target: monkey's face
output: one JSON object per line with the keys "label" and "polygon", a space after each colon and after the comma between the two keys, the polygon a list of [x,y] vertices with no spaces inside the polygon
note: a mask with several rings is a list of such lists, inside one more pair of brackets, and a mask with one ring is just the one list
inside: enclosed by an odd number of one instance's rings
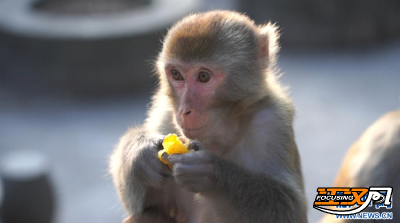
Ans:
{"label": "monkey's face", "polygon": [[217,113],[213,111],[212,107],[213,101],[218,88],[224,80],[225,74],[220,70],[207,64],[199,63],[184,63],[175,61],[166,64],[165,71],[170,86],[172,90],[172,94],[174,99],[175,113],[175,118],[184,135],[189,138],[199,138],[206,135],[214,130],[217,123],[215,122]]}

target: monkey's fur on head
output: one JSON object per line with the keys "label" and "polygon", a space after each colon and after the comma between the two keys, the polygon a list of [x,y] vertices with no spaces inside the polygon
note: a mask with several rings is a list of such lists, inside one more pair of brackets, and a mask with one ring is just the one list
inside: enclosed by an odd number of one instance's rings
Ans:
{"label": "monkey's fur on head", "polygon": [[[199,62],[204,62],[210,64],[215,64],[217,68],[221,69],[228,74],[227,83],[219,89],[219,100],[231,102],[246,99],[246,106],[271,93],[279,93],[282,98],[288,99],[276,80],[275,71],[275,65],[277,54],[279,50],[278,41],[279,35],[276,26],[270,23],[265,25],[257,26],[251,19],[244,15],[236,12],[228,11],[212,11],[204,13],[190,15],[177,22],[169,31],[165,38],[163,47],[158,59],[158,71],[163,74],[164,70],[164,61],[174,58],[188,63]],[[273,86],[271,87],[265,87],[266,83]],[[166,75],[159,75],[161,79]],[[270,92],[271,88],[275,90]]]}
{"label": "monkey's fur on head", "polygon": [[[231,65],[235,67],[236,64],[253,65],[258,61],[260,57],[259,53],[266,53],[261,57],[268,57],[266,61],[274,61],[278,48],[277,41],[278,35],[276,31],[276,27],[271,24],[263,26],[256,26],[253,21],[246,16],[235,12],[225,11],[212,11],[206,13],[189,15],[174,25],[169,31],[165,39],[169,44],[164,46],[161,55],[168,58],[178,58],[187,62],[205,60],[219,64]],[[269,52],[269,47],[271,47],[271,52]]]}
{"label": "monkey's fur on head", "polygon": [[[131,128],[120,140],[111,159],[111,171],[122,202],[135,223],[182,223],[200,222],[215,223],[238,222],[242,223],[265,222],[282,223],[286,222],[307,223],[307,214],[300,159],[296,144],[292,125],[293,121],[294,109],[291,101],[277,80],[275,64],[279,48],[277,42],[278,38],[277,27],[271,24],[258,26],[246,16],[239,13],[228,11],[212,11],[189,15],[178,22],[169,30],[157,59],[156,69],[159,79],[159,86],[152,99],[152,104],[144,125]],[[173,166],[172,170],[158,160],[157,153],[162,147],[159,139],[170,133],[175,133],[191,141],[189,148],[195,150],[189,153],[170,155],[167,160]]]}

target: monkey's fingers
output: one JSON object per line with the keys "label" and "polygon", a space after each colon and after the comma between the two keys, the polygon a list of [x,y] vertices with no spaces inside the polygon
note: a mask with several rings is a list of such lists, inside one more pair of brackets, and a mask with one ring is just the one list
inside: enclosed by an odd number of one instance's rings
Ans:
{"label": "monkey's fingers", "polygon": [[215,158],[216,157],[209,152],[210,151],[204,150],[198,150],[200,151],[186,153],[184,154],[172,154],[168,156],[168,163],[172,165],[177,164],[175,163],[188,164],[204,164],[212,162]]}
{"label": "monkey's fingers", "polygon": [[172,169],[172,165],[169,163],[168,159],[169,155],[168,154],[165,150],[162,150],[158,152],[158,157],[160,161],[167,165],[168,165],[169,168]]}
{"label": "monkey's fingers", "polygon": [[169,155],[165,152],[164,152],[161,157],[165,160],[168,160]]}
{"label": "monkey's fingers", "polygon": [[178,163],[197,163],[197,162],[199,158],[196,153],[188,153],[184,154],[172,154],[168,156],[168,162],[172,165]]}
{"label": "monkey's fingers", "polygon": [[196,151],[205,150],[205,149],[200,143],[196,141],[191,141],[193,142],[190,142],[188,149],[191,150]]}
{"label": "monkey's fingers", "polygon": [[165,136],[161,136],[163,137],[158,138],[152,142],[154,143],[154,144],[157,149],[158,150],[162,150],[163,148],[162,144],[164,140]]}
{"label": "monkey's fingers", "polygon": [[198,164],[176,164],[178,165],[174,165],[173,172],[173,176],[179,176],[187,179],[191,179],[195,180],[200,177],[209,177],[213,169],[211,164],[204,164],[206,165]]}

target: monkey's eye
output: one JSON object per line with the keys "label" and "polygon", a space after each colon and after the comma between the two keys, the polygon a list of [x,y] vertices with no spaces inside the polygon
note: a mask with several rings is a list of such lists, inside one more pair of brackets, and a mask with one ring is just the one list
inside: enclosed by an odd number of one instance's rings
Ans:
{"label": "monkey's eye", "polygon": [[202,72],[199,73],[198,80],[201,82],[205,83],[209,81],[211,77],[211,75],[207,72],[202,71]]}
{"label": "monkey's eye", "polygon": [[173,69],[171,70],[172,78],[175,80],[183,80],[183,78],[179,71],[175,69]]}

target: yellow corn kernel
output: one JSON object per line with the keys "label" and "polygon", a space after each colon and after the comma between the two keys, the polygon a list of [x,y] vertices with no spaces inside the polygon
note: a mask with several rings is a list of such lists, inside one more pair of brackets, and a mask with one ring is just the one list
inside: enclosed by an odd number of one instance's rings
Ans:
{"label": "yellow corn kernel", "polygon": [[188,148],[189,144],[190,143],[183,144],[179,139],[176,134],[170,134],[165,137],[163,142],[162,144],[164,149],[158,152],[158,157],[162,163],[169,165],[170,169],[171,167],[167,160],[163,159],[162,155],[165,153],[169,154],[167,155],[174,154],[181,154],[189,152]]}

